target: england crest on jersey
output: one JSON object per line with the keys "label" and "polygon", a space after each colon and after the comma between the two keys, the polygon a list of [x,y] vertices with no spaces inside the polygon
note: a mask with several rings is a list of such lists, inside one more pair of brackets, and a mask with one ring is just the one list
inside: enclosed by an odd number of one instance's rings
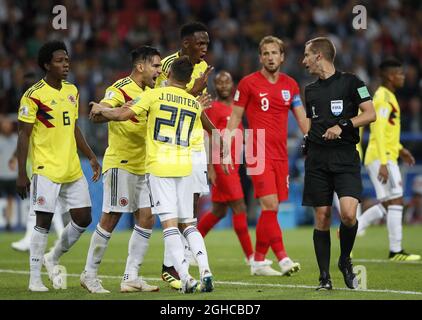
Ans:
{"label": "england crest on jersey", "polygon": [[281,93],[282,97],[286,102],[290,100],[291,96],[290,94],[290,90],[281,90]]}
{"label": "england crest on jersey", "polygon": [[338,116],[342,113],[343,109],[343,100],[332,100],[331,103],[331,111],[334,116]]}

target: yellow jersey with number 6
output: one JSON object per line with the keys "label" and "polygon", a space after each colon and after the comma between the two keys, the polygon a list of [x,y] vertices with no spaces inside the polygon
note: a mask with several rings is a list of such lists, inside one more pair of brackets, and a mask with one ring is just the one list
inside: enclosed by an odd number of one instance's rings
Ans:
{"label": "yellow jersey with number 6", "polygon": [[75,135],[75,125],[78,118],[78,102],[79,96],[76,86],[66,81],[62,81],[62,88],[58,90],[50,86],[42,79],[27,90],[21,98],[18,114],[18,120],[24,122],[34,124],[30,139],[29,156],[32,161],[32,174],[37,174],[42,175],[56,183],[69,183],[77,180],[83,175],[77,150]]}
{"label": "yellow jersey with number 6", "polygon": [[147,126],[147,149],[146,172],[159,177],[181,177],[190,175],[192,171],[191,151],[192,147],[191,136],[196,119],[200,116],[202,109],[195,97],[180,88],[170,86],[161,88],[152,89],[145,92],[133,100],[131,108],[137,116],[146,111],[148,113]]}
{"label": "yellow jersey with number 6", "polygon": [[386,164],[388,160],[390,160],[396,163],[399,156],[399,152],[402,148],[400,141],[400,108],[396,98],[393,92],[381,85],[375,92],[373,102],[377,117],[376,121],[370,124],[370,133],[368,145],[365,155],[365,165],[369,164],[375,160],[379,160],[381,164]]}

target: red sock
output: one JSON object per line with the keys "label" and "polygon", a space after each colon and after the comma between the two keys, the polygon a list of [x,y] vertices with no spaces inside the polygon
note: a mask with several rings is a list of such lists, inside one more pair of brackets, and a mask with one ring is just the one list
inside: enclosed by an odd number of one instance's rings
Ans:
{"label": "red sock", "polygon": [[256,230],[256,236],[255,255],[254,257],[255,261],[264,261],[266,255],[270,246],[270,240],[268,232],[268,222],[269,214],[273,211],[266,211],[262,211],[257,223]]}
{"label": "red sock", "polygon": [[201,233],[202,237],[205,237],[208,232],[222,219],[216,216],[210,212],[206,212],[201,218],[198,225],[197,226],[198,231]]}
{"label": "red sock", "polygon": [[242,212],[237,214],[233,214],[232,219],[233,227],[236,233],[242,247],[244,253],[247,258],[249,258],[253,253],[252,243],[250,237],[248,230],[247,219],[246,212]]}
{"label": "red sock", "polygon": [[269,239],[270,245],[274,253],[278,260],[279,261],[283,259],[287,256],[283,242],[282,233],[282,232],[277,219],[277,212],[275,211],[270,211],[269,216],[269,221],[267,226],[269,235]]}

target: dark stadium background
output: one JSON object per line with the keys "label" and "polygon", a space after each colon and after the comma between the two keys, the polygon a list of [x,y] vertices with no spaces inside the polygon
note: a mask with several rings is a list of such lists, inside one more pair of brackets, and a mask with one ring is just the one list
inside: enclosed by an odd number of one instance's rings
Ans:
{"label": "dark stadium background", "polygon": [[[16,122],[19,100],[26,87],[42,76],[36,62],[37,51],[46,40],[63,39],[70,50],[71,70],[68,80],[76,84],[80,93],[80,114],[79,123],[96,155],[101,158],[107,145],[107,125],[94,125],[88,121],[88,101],[101,99],[106,87],[130,71],[129,51],[139,45],[149,44],[159,48],[163,57],[177,50],[179,46],[178,30],[183,23],[197,19],[208,26],[211,42],[206,61],[218,71],[224,69],[231,72],[236,82],[243,76],[259,68],[257,53],[258,42],[263,36],[272,34],[282,38],[286,46],[286,58],[282,70],[295,78],[303,89],[312,79],[306,73],[301,63],[305,41],[316,36],[329,36],[334,42],[338,51],[336,65],[339,69],[355,73],[368,84],[372,93],[379,84],[376,67],[384,57],[395,56],[404,62],[406,75],[406,85],[397,94],[402,111],[402,143],[414,153],[418,166],[402,168],[405,187],[405,200],[412,207],[417,190],[412,187],[414,178],[422,173],[422,80],[422,2],[417,0],[411,1],[385,0],[367,1],[345,1],[323,0],[319,1],[259,0],[251,1],[229,0],[184,0],[180,1],[162,0],[155,1],[141,0],[107,1],[101,0],[52,1],[46,0],[0,0],[0,122],[7,118]],[[303,160],[299,154],[300,133],[292,117],[289,127],[289,143],[291,178],[291,195],[288,202],[281,204],[280,214],[282,226],[287,227],[312,223],[312,213],[300,206],[303,175]],[[364,5],[367,10],[368,17],[367,30],[354,30],[352,24],[353,17],[352,8],[358,4]],[[67,30],[55,30],[52,26],[53,15],[52,8],[60,4],[67,8]],[[249,223],[253,225],[259,210],[255,201],[249,180],[243,177],[248,206]],[[90,186],[93,203],[94,222],[90,226],[95,226],[101,210],[102,186],[98,183]],[[25,205],[19,205],[12,220],[13,230],[22,230],[26,213]],[[365,193],[364,208],[374,202],[374,194],[370,181],[363,170]],[[2,213],[4,200],[0,200],[0,229],[4,228],[5,221]],[[120,223],[120,228],[126,228],[132,223],[128,214]],[[405,215],[406,221],[422,221],[422,209],[417,207],[421,216],[414,218]],[[203,211],[209,208],[209,198],[205,197],[202,202]],[[232,219],[224,219],[219,227],[229,227]],[[214,93],[211,76],[209,83],[209,92]],[[85,170],[87,163],[83,160]]]}

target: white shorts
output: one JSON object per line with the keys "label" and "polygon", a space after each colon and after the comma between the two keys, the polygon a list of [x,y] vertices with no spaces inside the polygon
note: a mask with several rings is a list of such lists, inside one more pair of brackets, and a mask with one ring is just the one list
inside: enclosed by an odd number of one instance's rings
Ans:
{"label": "white shorts", "polygon": [[150,189],[152,202],[152,214],[160,215],[160,221],[177,218],[179,223],[188,223],[193,221],[193,198],[192,185],[190,176],[184,177],[159,177],[149,174],[148,177],[148,185]]}
{"label": "white shorts", "polygon": [[388,160],[387,165],[388,174],[389,174],[388,178],[387,183],[383,184],[378,180],[378,176],[380,165],[380,160],[376,160],[366,166],[369,176],[373,185],[375,189],[377,199],[381,202],[402,197],[403,195],[402,179],[398,164]]}
{"label": "white shorts", "polygon": [[137,211],[140,208],[146,208],[151,207],[150,194],[146,181],[145,175],[139,175],[133,174],[125,170],[118,168],[113,168],[106,171],[103,176],[103,212],[107,213],[114,212],[128,212],[132,213]]}
{"label": "white shorts", "polygon": [[60,184],[56,183],[41,175],[34,174],[32,177],[30,190],[31,194],[31,209],[35,211],[54,213],[57,208],[61,208],[63,212],[69,211],[71,209],[91,207],[91,201],[87,182],[85,176],[84,176],[73,182]]}
{"label": "white shorts", "polygon": [[192,168],[191,181],[193,188],[193,193],[200,193],[201,195],[208,194],[210,191],[208,183],[207,162],[207,157],[205,151],[192,151]]}
{"label": "white shorts", "polygon": [[[57,201],[56,207],[54,211],[54,214],[58,214],[58,215],[62,216],[66,213],[69,212],[63,208],[62,207],[59,201]],[[29,210],[29,214],[30,216],[34,216],[36,215],[34,209],[32,205],[30,204]]]}

